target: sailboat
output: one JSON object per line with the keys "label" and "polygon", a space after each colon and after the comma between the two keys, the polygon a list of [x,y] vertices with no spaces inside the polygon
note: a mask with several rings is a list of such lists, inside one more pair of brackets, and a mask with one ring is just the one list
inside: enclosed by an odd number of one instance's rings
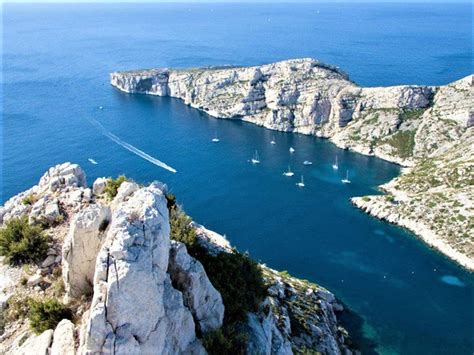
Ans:
{"label": "sailboat", "polygon": [[303,174],[301,177],[301,181],[295,184],[299,187],[305,187],[304,179],[303,178]]}
{"label": "sailboat", "polygon": [[88,161],[92,164],[97,165],[98,163],[98,162],[91,158],[88,158]]}
{"label": "sailboat", "polygon": [[217,143],[221,141],[220,140],[217,136],[217,133],[216,133],[214,138],[212,140],[213,143]]}
{"label": "sailboat", "polygon": [[260,163],[259,154],[258,156],[258,151],[256,150],[254,155],[251,160],[252,163],[254,164],[258,164]]}
{"label": "sailboat", "polygon": [[332,166],[332,167],[334,170],[338,170],[338,158],[336,155],[336,159],[335,162]]}
{"label": "sailboat", "polygon": [[103,110],[104,107],[103,106],[99,106],[99,109],[102,110]]}
{"label": "sailboat", "polygon": [[350,184],[352,182],[349,180],[348,169],[346,172],[346,178],[341,180],[342,183],[346,184]]}
{"label": "sailboat", "polygon": [[276,143],[274,135],[270,143],[273,145],[277,144]]}
{"label": "sailboat", "polygon": [[313,164],[311,161],[305,160],[303,163],[303,165],[308,165],[306,166],[311,165]]}
{"label": "sailboat", "polygon": [[290,166],[288,166],[288,171],[283,173],[284,176],[290,177],[294,176],[294,174],[291,170]]}
{"label": "sailboat", "polygon": [[290,153],[296,152],[294,151],[296,150],[292,147],[289,148]]}

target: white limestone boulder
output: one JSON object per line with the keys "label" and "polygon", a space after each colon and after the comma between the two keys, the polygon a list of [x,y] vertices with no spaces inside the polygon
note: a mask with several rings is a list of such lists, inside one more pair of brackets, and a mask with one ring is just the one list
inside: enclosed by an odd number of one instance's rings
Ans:
{"label": "white limestone boulder", "polygon": [[221,295],[214,287],[207,276],[202,264],[187,253],[186,247],[183,243],[172,241],[171,245],[168,271],[174,284],[183,294],[185,305],[190,308],[195,320],[199,326],[202,333],[221,327],[224,316],[224,307]]}
{"label": "white limestone boulder", "polygon": [[63,244],[62,253],[63,266],[62,270],[66,291],[68,298],[77,298],[84,294],[88,294],[92,292],[92,288],[95,268],[96,258],[105,236],[104,232],[110,218],[110,212],[108,207],[97,204],[92,204],[76,214],[73,218],[66,238]]}

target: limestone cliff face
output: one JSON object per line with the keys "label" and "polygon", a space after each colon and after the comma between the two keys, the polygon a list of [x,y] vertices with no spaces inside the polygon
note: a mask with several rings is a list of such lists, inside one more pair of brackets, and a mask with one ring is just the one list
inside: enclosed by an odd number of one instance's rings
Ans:
{"label": "limestone cliff face", "polygon": [[312,59],[297,59],[253,67],[217,67],[183,70],[159,69],[111,73],[111,84],[128,93],[137,93],[180,98],[187,104],[204,111],[214,117],[245,120],[275,130],[296,132],[329,138],[339,146],[406,165],[412,165],[415,158],[433,153],[444,145],[460,137],[467,128],[473,125],[474,99],[471,76],[449,85],[440,87],[418,86],[404,86],[369,88],[362,88],[350,81],[347,75],[335,67],[329,66]]}
{"label": "limestone cliff face", "polygon": [[[188,253],[185,245],[170,239],[170,223],[164,185],[157,183],[144,187],[132,182],[123,182],[111,202],[102,195],[106,183],[104,178],[97,179],[93,186],[94,194],[87,188],[84,171],[75,164],[66,163],[50,169],[32,189],[11,198],[1,210],[3,221],[28,215],[32,223],[44,222],[49,214],[48,209],[35,207],[57,202],[61,218],[56,218],[55,223],[46,225],[46,232],[52,237],[53,243],[45,261],[26,269],[13,268],[3,264],[0,291],[5,296],[1,303],[0,316],[9,309],[12,299],[24,296],[40,299],[61,295],[73,311],[76,324],[64,318],[57,326],[38,335],[31,334],[26,321],[21,318],[8,324],[0,338],[0,352],[18,354],[180,354],[206,354],[201,337],[208,332],[220,328],[223,324],[225,308],[221,295],[212,284],[202,264]],[[294,350],[310,349],[325,354],[351,354],[345,342],[348,336],[338,323],[335,312],[343,309],[331,293],[318,286],[272,270],[262,265],[265,280],[269,287],[268,295],[255,313],[250,313],[241,330],[248,337],[248,354],[292,354]],[[199,243],[211,254],[234,252],[226,239],[218,234],[193,223]],[[52,286],[64,281],[64,291]],[[27,283],[21,283],[20,278],[27,278]]]}

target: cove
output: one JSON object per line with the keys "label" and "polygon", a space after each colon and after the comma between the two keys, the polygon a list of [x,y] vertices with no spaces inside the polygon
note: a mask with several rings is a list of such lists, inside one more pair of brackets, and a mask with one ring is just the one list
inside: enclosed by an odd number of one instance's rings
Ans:
{"label": "cove", "polygon": [[[164,181],[177,196],[187,213],[200,223],[227,236],[236,247],[270,266],[318,283],[334,292],[353,313],[345,319],[352,334],[364,340],[361,344],[364,353],[401,354],[470,354],[474,350],[472,332],[474,328],[473,303],[474,277],[429,248],[410,233],[372,218],[351,206],[348,198],[376,192],[378,186],[399,174],[399,166],[338,149],[329,142],[312,137],[274,132],[242,122],[212,119],[174,99],[126,95],[110,87],[108,73],[115,70],[156,66],[195,66],[211,64],[252,64],[286,58],[309,56],[340,65],[359,83],[373,85],[398,84],[397,80],[431,84],[446,83],[462,76],[466,56],[462,49],[470,32],[469,19],[459,15],[470,11],[453,8],[413,6],[409,17],[404,8],[371,6],[355,9],[348,5],[320,8],[323,18],[314,17],[315,7],[298,6],[288,10],[280,5],[271,8],[255,5],[253,13],[233,5],[210,8],[180,4],[132,8],[122,5],[34,6],[30,8],[8,5],[5,11],[4,84],[1,201],[33,185],[48,167],[64,161],[75,161],[87,171],[89,183],[99,176],[125,174],[141,183],[157,180]],[[95,119],[120,139],[175,168],[179,172],[174,174],[153,165],[107,139],[88,120]],[[400,48],[407,43],[408,52],[403,52],[416,64],[402,71],[396,49],[380,46],[370,56],[371,64],[361,65],[367,59],[356,56],[381,36],[389,35]],[[449,53],[440,53],[435,36],[439,20],[451,27]],[[378,31],[353,28],[349,19],[362,17],[377,24]],[[399,39],[393,32],[397,21],[409,25],[411,15],[419,19]],[[262,163],[256,167],[249,163],[256,148]],[[442,281],[446,274],[465,285],[461,287]],[[340,181],[348,168],[352,184],[343,186]],[[334,27],[332,38],[322,36],[321,28]],[[294,186],[302,173],[306,184],[304,190]],[[293,179],[282,176],[289,164],[295,173]],[[260,28],[262,16],[273,18],[268,27]],[[124,30],[123,26],[132,17],[141,21]],[[302,41],[313,38],[319,39],[308,50]],[[336,173],[330,168],[337,154],[340,170]],[[216,132],[221,140],[217,145],[210,142]],[[303,167],[302,161],[313,160],[313,167]],[[295,27],[295,16],[303,21],[303,27]],[[429,29],[430,36],[419,31],[420,27]],[[213,24],[203,29],[201,21]],[[453,27],[453,17],[461,25]],[[341,21],[346,27],[336,31]],[[269,145],[274,135],[277,145]],[[237,19],[229,22],[229,13]],[[282,50],[280,42],[289,44]],[[99,163],[91,165],[89,157]],[[290,156],[289,147],[296,149]],[[252,51],[258,45],[259,53]]]}

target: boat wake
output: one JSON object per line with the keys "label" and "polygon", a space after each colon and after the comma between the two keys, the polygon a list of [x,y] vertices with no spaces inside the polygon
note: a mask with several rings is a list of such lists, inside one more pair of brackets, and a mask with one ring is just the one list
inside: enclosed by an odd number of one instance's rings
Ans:
{"label": "boat wake", "polygon": [[155,158],[144,152],[132,145],[124,141],[112,133],[106,130],[104,126],[97,121],[93,119],[88,119],[92,124],[102,132],[102,134],[117,144],[121,146],[127,150],[144,159],[157,166],[167,170],[171,172],[175,173],[178,171],[173,168],[165,163]]}

